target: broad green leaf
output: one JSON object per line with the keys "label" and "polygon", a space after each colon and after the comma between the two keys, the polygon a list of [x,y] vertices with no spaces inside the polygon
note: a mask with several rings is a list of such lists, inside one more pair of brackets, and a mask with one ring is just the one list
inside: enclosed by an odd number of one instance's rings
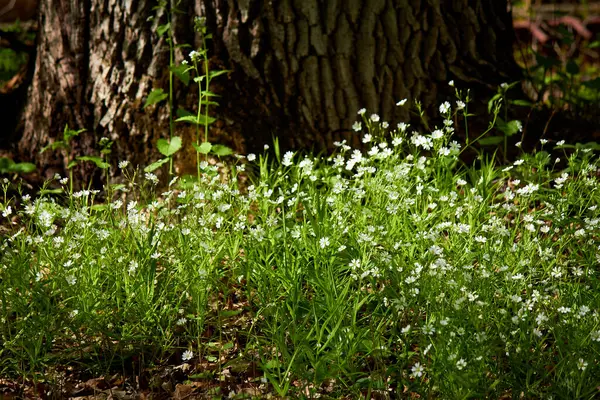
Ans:
{"label": "broad green leaf", "polygon": [[126,185],[124,184],[115,184],[111,185],[111,188],[116,191],[121,190],[126,188]]}
{"label": "broad green leaf", "polygon": [[189,86],[190,80],[189,67],[185,65],[177,65],[175,66],[171,66],[170,69],[182,82],[185,86]]}
{"label": "broad green leaf", "polygon": [[216,121],[216,119],[210,116],[206,117],[206,116],[202,114],[198,116],[193,115],[183,116],[179,118],[176,119],[176,122],[187,122],[191,123],[195,125],[210,125]]}
{"label": "broad green leaf", "polygon": [[67,149],[69,148],[68,144],[62,141],[56,141],[50,145],[50,148],[53,150],[61,149],[62,148]]}
{"label": "broad green leaf", "polygon": [[157,32],[159,36],[160,37],[164,35],[170,28],[170,23],[166,23],[168,24],[159,25],[157,28]]}
{"label": "broad green leaf", "polygon": [[269,369],[273,369],[280,368],[281,364],[278,360],[272,359],[274,360],[269,360],[267,363],[263,364],[263,368]]}
{"label": "broad green leaf", "polygon": [[9,172],[14,165],[15,163],[12,159],[4,157],[0,157],[0,172]]}
{"label": "broad green leaf", "polygon": [[179,122],[186,122],[191,123],[195,125],[200,125],[196,116],[194,115],[187,115],[178,118],[174,121]]}
{"label": "broad green leaf", "polygon": [[29,163],[14,163],[9,169],[10,172],[20,173],[27,174],[35,171],[37,169],[36,168],[35,164]]}
{"label": "broad green leaf", "polygon": [[157,148],[162,155],[169,157],[174,154],[181,149],[182,145],[182,141],[180,137],[174,135],[170,141],[163,139],[159,139],[157,142]]}
{"label": "broad green leaf", "polygon": [[72,138],[77,136],[86,131],[86,129],[75,130],[69,129],[68,125],[66,125],[63,132],[63,139],[65,143],[69,143],[71,139]]}
{"label": "broad green leaf", "polygon": [[67,169],[70,169],[76,166],[77,165],[77,161],[73,160],[69,162],[67,166]]}
{"label": "broad green leaf", "polygon": [[204,154],[208,154],[210,151],[212,147],[212,144],[209,142],[203,142],[202,144],[198,145],[195,143],[193,143],[193,147],[195,148],[198,153]]}
{"label": "broad green leaf", "polygon": [[521,125],[520,121],[516,120],[514,120],[507,122],[502,121],[504,120],[498,119],[497,128],[503,132],[506,136],[511,136],[515,134],[520,131]]}
{"label": "broad green leaf", "polygon": [[200,125],[210,125],[216,121],[216,119],[212,117],[203,115],[201,115],[203,114],[199,115],[198,121]]}
{"label": "broad green leaf", "polygon": [[178,108],[176,112],[177,117],[192,116],[194,115],[189,111],[186,110],[182,108]]}
{"label": "broad green leaf", "polygon": [[233,150],[230,148],[226,146],[217,144],[218,145],[213,145],[211,151],[212,153],[218,156],[225,156],[233,154]]}
{"label": "broad green leaf", "polygon": [[578,142],[577,144],[576,142],[576,148],[579,149],[585,149],[600,150],[600,144],[599,144],[596,142],[590,142],[582,143]]}
{"label": "broad green leaf", "polygon": [[145,168],[144,167],[144,172],[152,172],[157,169],[159,168],[166,163],[169,162],[169,158],[168,157],[159,160],[149,165]]}
{"label": "broad green leaf", "polygon": [[217,102],[204,99],[200,102],[203,105],[216,106],[220,104]]}
{"label": "broad green leaf", "polygon": [[483,146],[493,145],[497,145],[503,142],[504,138],[501,136],[493,136],[489,137],[483,138],[478,141],[479,144]]}
{"label": "broad green leaf", "polygon": [[145,103],[143,107],[144,108],[148,107],[148,106],[156,104],[168,98],[168,94],[163,91],[163,89],[158,88],[160,89],[155,89],[149,94]]}
{"label": "broad green leaf", "polygon": [[87,161],[95,163],[95,165],[99,168],[103,169],[107,169],[111,166],[109,164],[105,162],[102,158],[95,156],[81,156],[76,158],[77,160],[82,161]]}
{"label": "broad green leaf", "polygon": [[68,149],[68,145],[65,142],[61,141],[56,141],[44,147],[40,150],[40,154],[50,149],[52,150],[56,150],[62,148]]}

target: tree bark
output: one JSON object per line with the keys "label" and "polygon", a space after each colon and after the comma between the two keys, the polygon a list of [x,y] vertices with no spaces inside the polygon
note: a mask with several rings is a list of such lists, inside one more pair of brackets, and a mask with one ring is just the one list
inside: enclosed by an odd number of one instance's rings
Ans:
{"label": "tree bark", "polygon": [[306,147],[318,142],[319,148],[331,148],[334,140],[350,139],[349,131],[359,108],[366,107],[369,113],[378,113],[386,121],[406,120],[409,116],[407,109],[395,107],[396,102],[404,98],[420,100],[429,111],[444,97],[454,97],[447,85],[448,80],[455,80],[459,85],[493,87],[507,80],[517,79],[520,75],[512,54],[513,34],[511,17],[506,1],[490,0],[347,0],[284,0],[265,2],[258,0],[233,1],[229,0],[212,0],[204,2],[204,13],[208,16],[217,15],[214,28],[221,39],[230,61],[248,77],[258,83],[264,103],[282,113],[279,119],[292,124],[288,139],[292,147]]}
{"label": "tree bark", "polygon": [[[357,146],[357,138],[350,133],[357,110],[363,107],[392,123],[409,119],[407,108],[394,106],[402,98],[420,99],[427,110],[435,110],[437,104],[452,94],[447,82],[453,79],[457,85],[488,89],[520,76],[512,54],[512,23],[506,0],[238,0],[184,1],[178,6],[185,11],[172,19],[177,43],[199,43],[192,29],[194,15],[205,16],[214,39],[210,50],[232,73],[218,84],[221,97],[218,113],[226,123],[218,124],[211,134],[226,131],[234,137],[225,138],[240,151],[257,151],[276,134],[285,147],[331,148],[335,140],[348,139]],[[94,142],[103,135],[115,141],[114,158],[146,164],[151,160],[152,145],[160,137],[168,136],[168,113],[165,105],[142,110],[145,98],[154,87],[167,90],[168,60],[167,44],[155,32],[157,24],[166,22],[165,14],[150,23],[147,18],[156,14],[153,0],[40,0],[40,35],[34,76],[23,117],[23,134],[18,146],[22,156],[30,156],[61,134],[65,125],[90,131],[76,144],[75,153],[93,153]],[[197,99],[193,91],[178,85],[175,104],[192,110]],[[65,161],[48,153],[36,157],[39,162],[62,167]],[[178,131],[188,143],[194,139],[191,128],[178,125]],[[180,163],[192,162],[193,157],[182,155]]]}

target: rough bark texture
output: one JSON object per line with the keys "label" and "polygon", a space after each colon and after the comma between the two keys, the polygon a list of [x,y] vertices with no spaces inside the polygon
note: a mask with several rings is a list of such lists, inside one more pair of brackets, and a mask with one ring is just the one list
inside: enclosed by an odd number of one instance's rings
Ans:
{"label": "rough bark texture", "polygon": [[453,78],[458,84],[493,86],[520,75],[512,56],[512,23],[506,0],[280,0],[276,1],[248,0],[242,1],[212,0],[204,3],[206,16],[216,15],[217,36],[221,38],[232,63],[241,68],[246,76],[258,81],[268,104],[283,112],[286,120],[298,124],[296,134],[289,138],[291,146],[310,146],[317,142],[320,147],[331,147],[334,140],[340,140],[340,134],[348,131],[355,120],[357,110],[363,107],[389,121],[407,120],[408,109],[394,107],[397,101],[404,98],[421,100],[426,108],[430,108],[448,91],[446,83]]}
{"label": "rough bark texture", "polygon": [[[452,78],[459,85],[490,87],[519,76],[512,54],[512,26],[506,0],[209,0],[200,1],[184,0],[179,6],[186,11],[173,20],[179,43],[198,41],[191,30],[193,15],[204,15],[215,38],[211,51],[233,71],[221,88],[223,97],[219,111],[231,130],[246,138],[245,150],[257,150],[275,134],[281,137],[285,147],[331,148],[334,140],[352,139],[350,130],[358,109],[363,107],[391,122],[408,119],[408,109],[395,107],[396,101],[404,98],[421,100],[426,108],[432,109],[448,93],[447,82]],[[157,138],[168,135],[168,116],[164,106],[141,110],[145,97],[153,87],[167,88],[168,53],[163,39],[159,39],[154,30],[158,22],[148,23],[147,18],[155,14],[153,0],[41,0],[40,39],[34,77],[23,118],[24,130],[19,146],[22,154],[32,154],[59,135],[66,123],[75,128],[86,128],[92,133],[82,139],[76,152],[91,153],[96,138],[107,136],[115,140],[115,157],[139,163],[149,162],[151,146]],[[179,86],[176,102],[193,111],[194,94]],[[183,135],[189,143],[193,135],[182,126]],[[48,155],[42,162],[52,162]]]}
{"label": "rough bark texture", "polygon": [[[166,65],[167,60],[154,52],[152,25],[146,20],[153,13],[154,1],[44,0],[40,5],[39,41],[33,81],[29,91],[28,103],[23,114],[24,130],[19,146],[22,154],[34,154],[41,148],[61,135],[65,125],[75,129],[86,128],[89,132],[81,137],[74,149],[74,153],[92,153],[97,138],[106,135],[117,142],[117,153],[130,154],[133,161],[146,161],[149,138],[155,135],[160,122],[159,116],[141,111],[142,100],[152,88],[152,81],[161,73],[156,64]],[[38,157],[39,164],[44,165],[54,172],[53,165],[62,170],[64,163],[59,154],[48,152]]]}

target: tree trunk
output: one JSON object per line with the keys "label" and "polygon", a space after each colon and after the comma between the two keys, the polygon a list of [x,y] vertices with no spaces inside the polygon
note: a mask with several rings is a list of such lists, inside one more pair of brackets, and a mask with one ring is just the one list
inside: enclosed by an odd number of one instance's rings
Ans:
{"label": "tree trunk", "polygon": [[[407,108],[394,106],[402,98],[421,100],[426,109],[434,110],[437,103],[452,94],[446,83],[450,80],[468,87],[490,88],[520,76],[512,55],[512,23],[506,0],[274,0],[183,0],[179,6],[185,12],[174,16],[173,24],[178,44],[198,41],[191,28],[194,14],[205,16],[214,39],[210,51],[233,72],[219,83],[220,106],[217,112],[227,123],[218,125],[211,133],[216,136],[223,130],[234,137],[212,139],[234,143],[239,151],[256,151],[274,135],[281,137],[284,147],[331,148],[334,140],[346,139],[358,144],[350,132],[358,109],[363,107],[390,122],[409,119]],[[32,155],[62,133],[64,126],[88,129],[89,133],[81,138],[74,152],[90,154],[97,139],[104,135],[115,141],[114,158],[147,164],[151,159],[152,144],[160,137],[168,136],[168,110],[164,105],[142,111],[145,98],[154,87],[168,90],[168,53],[164,38],[159,38],[155,31],[157,24],[167,22],[164,14],[150,23],[147,18],[156,14],[153,0],[85,0],[41,0],[38,53],[27,105],[23,114],[23,134],[18,146],[22,155]],[[176,104],[192,110],[197,99],[192,91],[180,85],[176,87]],[[64,161],[46,153],[37,160],[62,168]],[[188,143],[194,138],[192,130],[178,124],[178,131]]]}
{"label": "tree trunk", "polygon": [[365,106],[369,113],[378,113],[383,119],[391,122],[409,119],[407,108],[394,107],[396,102],[404,98],[420,100],[426,109],[433,110],[441,99],[455,96],[447,84],[450,79],[464,86],[494,88],[504,81],[517,79],[520,75],[512,54],[513,35],[511,18],[507,1],[491,0],[330,0],[282,0],[265,2],[261,0],[212,0],[204,2],[204,13],[209,16],[217,15],[214,28],[224,47],[231,63],[247,77],[258,83],[263,104],[281,113],[278,119],[292,124],[286,130],[291,147],[306,147],[318,143],[319,148],[331,148],[334,140],[351,137],[349,131],[359,109]]}

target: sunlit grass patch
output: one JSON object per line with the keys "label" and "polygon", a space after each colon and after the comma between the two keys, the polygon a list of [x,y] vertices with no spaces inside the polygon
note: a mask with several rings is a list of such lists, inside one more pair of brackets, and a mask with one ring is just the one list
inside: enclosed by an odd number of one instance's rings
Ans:
{"label": "sunlit grass patch", "polygon": [[[460,163],[461,144],[452,140],[455,113],[464,108],[445,104],[442,109],[449,122],[429,133],[414,133],[406,123],[394,127],[363,111],[355,129],[369,149],[361,151],[337,142],[338,152],[328,157],[275,152],[241,157],[223,178],[207,163],[200,164],[200,180],[172,180],[164,192],[153,194],[157,176],[145,174],[146,196],[142,196],[131,165],[120,165],[131,179],[101,205],[94,201],[95,191],[70,192],[67,180],[62,182],[64,197],[4,198],[1,212],[6,221],[17,215],[19,222],[2,240],[0,251],[0,367],[6,374],[39,373],[56,364],[69,364],[99,372],[133,364],[186,364],[186,377],[224,383],[245,382],[280,395],[375,396],[375,391],[397,397],[409,392],[431,397],[462,398],[524,393],[524,397],[592,397],[596,392],[600,343],[598,266],[599,257],[598,159],[592,150],[544,141],[539,150],[508,165],[498,165],[493,157],[480,156],[477,167]],[[240,186],[238,173],[247,175],[251,182]],[[543,147],[563,153],[555,159]]]}

